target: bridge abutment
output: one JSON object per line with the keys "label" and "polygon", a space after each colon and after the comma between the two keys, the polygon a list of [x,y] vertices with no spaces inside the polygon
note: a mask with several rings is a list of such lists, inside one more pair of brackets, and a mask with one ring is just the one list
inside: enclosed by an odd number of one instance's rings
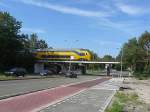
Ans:
{"label": "bridge abutment", "polygon": [[44,69],[44,63],[35,63],[34,66],[34,73],[39,73],[43,71]]}

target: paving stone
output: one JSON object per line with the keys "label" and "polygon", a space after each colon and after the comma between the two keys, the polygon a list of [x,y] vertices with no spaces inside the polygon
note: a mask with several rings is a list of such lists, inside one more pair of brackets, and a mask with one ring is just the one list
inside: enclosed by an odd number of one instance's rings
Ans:
{"label": "paving stone", "polygon": [[57,103],[55,107],[52,105],[42,110],[41,112],[98,112],[101,107],[105,106],[106,101],[109,97],[114,91],[112,90],[104,90],[94,89],[90,89],[84,92],[69,98],[66,100],[60,102],[62,103]]}

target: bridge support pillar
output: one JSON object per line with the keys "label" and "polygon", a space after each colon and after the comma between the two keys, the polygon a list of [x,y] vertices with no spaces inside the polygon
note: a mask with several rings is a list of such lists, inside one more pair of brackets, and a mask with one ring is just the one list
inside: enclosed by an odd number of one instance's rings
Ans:
{"label": "bridge support pillar", "polygon": [[86,65],[82,65],[84,64],[80,65],[81,73],[81,74],[85,75],[86,73]]}
{"label": "bridge support pillar", "polygon": [[44,70],[44,63],[35,63],[34,66],[34,73],[39,73]]}

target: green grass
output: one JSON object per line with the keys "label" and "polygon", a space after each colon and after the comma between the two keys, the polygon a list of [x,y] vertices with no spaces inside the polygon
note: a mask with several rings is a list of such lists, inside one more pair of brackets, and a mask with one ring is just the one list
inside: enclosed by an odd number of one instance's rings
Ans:
{"label": "green grass", "polygon": [[8,80],[17,79],[15,77],[9,76],[0,76],[0,80]]}
{"label": "green grass", "polygon": [[114,101],[111,107],[106,109],[106,112],[122,112],[123,108],[123,105],[118,102],[119,101]]}
{"label": "green grass", "polygon": [[1,73],[0,74],[0,80],[9,80],[16,79],[16,77],[10,76],[6,76],[5,74]]}
{"label": "green grass", "polygon": [[126,94],[122,92],[117,92],[115,96],[116,98],[117,96],[117,100],[118,99],[120,103],[126,103],[128,101],[136,102],[138,98],[138,95],[135,93],[130,94]]}
{"label": "green grass", "polygon": [[126,94],[122,92],[117,92],[115,95],[114,101],[113,102],[111,106],[107,108],[105,112],[122,112],[123,111],[123,107],[124,107],[126,103],[131,102],[135,104],[139,104],[140,102],[138,100],[138,95],[135,93]]}

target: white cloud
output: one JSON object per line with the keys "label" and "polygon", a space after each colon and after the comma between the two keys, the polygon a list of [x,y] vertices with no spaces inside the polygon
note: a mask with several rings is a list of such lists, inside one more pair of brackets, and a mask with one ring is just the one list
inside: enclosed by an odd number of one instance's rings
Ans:
{"label": "white cloud", "polygon": [[41,34],[46,33],[46,31],[42,29],[32,28],[22,28],[21,31],[29,33],[43,33]]}
{"label": "white cloud", "polygon": [[101,11],[95,11],[85,10],[73,7],[64,6],[60,5],[55,5],[47,2],[31,0],[22,0],[20,1],[26,4],[34,5],[40,7],[46,8],[52,10],[57,11],[61,13],[64,13],[69,14],[82,16],[93,17],[107,17],[111,15],[107,12]]}
{"label": "white cloud", "polygon": [[137,6],[129,5],[121,3],[118,3],[117,6],[122,12],[130,15],[140,15],[147,12],[145,9]]}
{"label": "white cloud", "polygon": [[[109,18],[107,17],[112,17],[113,15],[111,14],[121,13],[117,11],[119,10],[118,9],[124,13],[131,15],[136,15],[146,12],[140,7],[134,6],[130,4],[129,6],[126,2],[126,4],[119,0],[114,0],[115,5],[118,8],[110,6],[106,8],[109,11],[98,11],[84,10],[79,8],[71,7],[62,5],[54,4],[49,3],[51,2],[47,2],[40,0],[16,0],[14,1],[25,3],[23,4],[27,4],[39,7],[44,8],[55,11],[66,14],[70,14],[79,16],[94,17],[96,21],[96,27],[98,24],[98,28],[99,26],[103,26],[100,28],[106,28],[104,29],[110,28],[119,30],[129,34],[132,34],[132,29],[134,29],[137,25],[138,24],[133,24],[133,20],[131,21],[125,21],[115,22]],[[29,29],[25,29],[26,31],[44,33],[45,31],[39,29],[37,30]],[[113,13],[112,11],[113,8]]]}
{"label": "white cloud", "polygon": [[[113,22],[106,17],[111,16],[113,15],[111,14],[115,14],[113,13],[109,6],[109,11],[96,11],[84,10],[77,8],[65,6],[59,5],[55,5],[48,2],[41,2],[40,0],[34,1],[36,0],[20,0],[22,2],[26,4],[32,5],[40,7],[45,8],[56,11],[62,13],[70,14],[74,15],[83,16],[90,17],[94,17],[98,19],[98,24],[105,27],[109,27],[119,29],[121,29],[119,28],[123,26],[121,24],[117,24]],[[17,1],[19,0],[17,0],[15,0]]]}
{"label": "white cloud", "polygon": [[127,21],[126,23],[122,22],[113,22],[112,20],[106,18],[98,20],[97,24],[98,23],[97,25],[101,26],[101,28],[106,29],[114,29],[112,30],[116,29],[122,31],[126,33],[130,33],[131,32],[127,29],[131,27],[132,27],[133,24],[132,23]]}

